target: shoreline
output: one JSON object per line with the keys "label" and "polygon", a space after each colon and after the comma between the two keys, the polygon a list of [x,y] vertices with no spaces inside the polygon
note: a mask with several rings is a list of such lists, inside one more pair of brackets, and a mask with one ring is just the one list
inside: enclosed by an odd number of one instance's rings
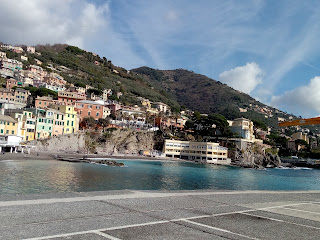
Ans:
{"label": "shoreline", "polygon": [[93,154],[89,154],[69,153],[47,152],[46,153],[42,152],[31,152],[30,154],[22,153],[10,153],[0,154],[0,161],[11,160],[57,160],[56,158],[57,156],[61,157],[70,158],[78,158],[80,159],[84,157],[84,156],[91,159],[98,159],[102,158],[104,159],[125,160],[138,160],[153,161],[151,160],[158,161],[167,161],[190,162],[181,159],[177,159],[164,157],[153,157],[134,155],[115,155]]}

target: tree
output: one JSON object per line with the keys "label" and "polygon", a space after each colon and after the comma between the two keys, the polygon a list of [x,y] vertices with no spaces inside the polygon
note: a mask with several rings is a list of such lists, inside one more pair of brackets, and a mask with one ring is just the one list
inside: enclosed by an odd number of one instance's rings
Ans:
{"label": "tree", "polygon": [[110,119],[108,118],[99,118],[97,124],[99,126],[103,128],[103,133],[104,131],[106,126],[107,127],[110,123]]}
{"label": "tree", "polygon": [[85,129],[94,127],[96,124],[96,122],[94,118],[90,116],[91,117],[87,117],[83,118],[83,120],[79,123],[81,124],[79,124],[82,129]]}

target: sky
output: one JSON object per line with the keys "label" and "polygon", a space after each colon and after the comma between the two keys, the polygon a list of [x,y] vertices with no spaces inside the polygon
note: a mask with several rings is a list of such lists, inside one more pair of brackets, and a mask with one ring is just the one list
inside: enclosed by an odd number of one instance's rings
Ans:
{"label": "sky", "polygon": [[42,44],[67,43],[95,53],[112,61],[115,65],[130,69],[146,66],[158,69],[172,69],[183,68],[209,77],[250,95],[263,103],[302,117],[314,117],[320,115],[320,11],[319,13],[320,1],[282,0],[200,0],[196,1],[186,0],[133,0],[0,0],[0,41],[5,43],[33,45]]}

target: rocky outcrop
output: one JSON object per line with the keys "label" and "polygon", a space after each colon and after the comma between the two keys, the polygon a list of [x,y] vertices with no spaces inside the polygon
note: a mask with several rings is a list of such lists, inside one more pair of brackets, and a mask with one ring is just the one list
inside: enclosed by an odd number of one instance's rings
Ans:
{"label": "rocky outcrop", "polygon": [[120,129],[122,130],[117,130],[113,132],[111,136],[107,139],[105,144],[102,144],[96,148],[99,153],[102,152],[109,155],[137,154],[140,150],[153,151],[155,143],[154,140],[154,133],[150,132],[137,131],[128,129]]}
{"label": "rocky outcrop", "polygon": [[119,155],[130,154],[128,155],[138,154],[140,150],[149,151],[153,151],[155,143],[154,138],[154,133],[150,132],[137,131],[129,129],[119,129],[121,130],[116,130],[110,133],[90,132],[75,134],[57,136],[46,139],[29,142],[30,144],[35,146],[34,150],[39,152],[62,153],[73,153],[88,154],[95,153],[109,155]]}
{"label": "rocky outcrop", "polygon": [[237,149],[234,153],[233,161],[235,165],[237,165],[243,167],[253,168],[257,168],[276,167],[280,165],[280,158],[275,150],[269,148],[264,146],[265,145],[260,145],[255,143],[251,145],[250,145],[244,150]]}

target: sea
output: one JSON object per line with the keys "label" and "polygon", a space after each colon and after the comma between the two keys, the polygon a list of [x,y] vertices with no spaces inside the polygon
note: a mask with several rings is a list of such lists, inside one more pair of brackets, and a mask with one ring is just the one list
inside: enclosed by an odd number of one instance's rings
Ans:
{"label": "sea", "polygon": [[0,161],[0,194],[8,195],[42,193],[81,192],[116,190],[196,190],[200,189],[223,190],[273,190],[277,191],[284,190],[320,190],[320,169],[296,168],[267,169],[259,170],[235,167],[193,163],[191,162],[143,160],[116,160],[125,164],[125,167],[117,167],[88,163],[74,163],[51,160],[8,160],[4,161]]}

